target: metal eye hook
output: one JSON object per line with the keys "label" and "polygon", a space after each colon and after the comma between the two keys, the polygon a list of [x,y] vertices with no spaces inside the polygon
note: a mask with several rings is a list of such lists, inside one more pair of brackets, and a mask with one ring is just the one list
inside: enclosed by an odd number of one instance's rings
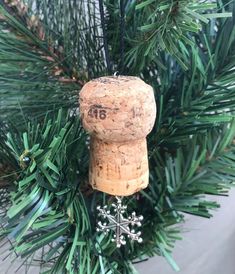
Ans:
{"label": "metal eye hook", "polygon": [[114,72],[113,76],[116,77],[120,76],[119,75],[119,71],[115,71],[117,72]]}

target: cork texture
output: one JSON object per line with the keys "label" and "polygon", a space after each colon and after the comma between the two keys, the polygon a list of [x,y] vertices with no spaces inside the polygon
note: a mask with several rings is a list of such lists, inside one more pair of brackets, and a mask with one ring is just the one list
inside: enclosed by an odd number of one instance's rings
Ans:
{"label": "cork texture", "polygon": [[90,182],[93,188],[113,195],[120,195],[125,196],[130,195],[146,187],[147,187],[149,174],[148,167],[148,163],[146,139],[142,139],[129,142],[112,142],[110,143],[102,141],[96,138],[91,138],[90,163],[90,170],[89,172]]}
{"label": "cork texture", "polygon": [[82,116],[83,126],[90,134],[95,135],[102,140],[113,141],[128,141],[146,137],[151,130],[154,124],[156,115],[156,107],[154,95],[152,87],[148,85],[143,81],[136,77],[118,76],[120,77],[103,77],[89,82],[85,85],[80,93],[80,112]]}
{"label": "cork texture", "polygon": [[117,195],[128,196],[148,186],[149,177],[146,139],[146,135],[151,131],[154,124],[156,116],[156,107],[153,88],[137,77],[123,76],[111,76],[98,78],[87,83],[80,92],[80,110],[83,127],[88,131],[91,136],[90,163],[89,180],[93,188],[113,195]]}

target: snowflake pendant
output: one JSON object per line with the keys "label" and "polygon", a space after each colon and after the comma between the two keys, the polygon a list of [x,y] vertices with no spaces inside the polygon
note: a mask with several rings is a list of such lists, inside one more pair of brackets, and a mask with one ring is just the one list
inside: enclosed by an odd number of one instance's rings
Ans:
{"label": "snowflake pendant", "polygon": [[126,237],[122,234],[126,234],[129,239],[136,241],[140,243],[144,240],[140,237],[141,233],[140,231],[136,233],[134,226],[141,227],[141,221],[143,220],[143,216],[136,216],[135,212],[132,213],[130,217],[126,218],[123,216],[127,207],[127,206],[122,205],[122,201],[121,198],[116,196],[117,202],[111,205],[111,210],[107,210],[107,205],[102,208],[98,205],[97,209],[99,212],[98,216],[99,216],[105,220],[103,223],[99,220],[97,227],[97,231],[101,231],[107,234],[111,230],[115,231],[112,241],[116,242],[116,245],[118,248],[126,244]]}

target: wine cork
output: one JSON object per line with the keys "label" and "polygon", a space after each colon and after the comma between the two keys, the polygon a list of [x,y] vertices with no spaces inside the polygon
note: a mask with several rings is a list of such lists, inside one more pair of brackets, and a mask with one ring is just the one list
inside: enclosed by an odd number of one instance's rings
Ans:
{"label": "wine cork", "polygon": [[147,134],[152,130],[156,116],[156,107],[153,89],[139,78],[128,76],[113,76],[109,77],[102,77],[91,81],[84,85],[80,93],[80,111],[83,127],[88,131],[91,136],[90,155],[89,180],[93,188],[106,193],[114,195],[127,196],[147,187],[149,179],[148,160],[146,140]]}

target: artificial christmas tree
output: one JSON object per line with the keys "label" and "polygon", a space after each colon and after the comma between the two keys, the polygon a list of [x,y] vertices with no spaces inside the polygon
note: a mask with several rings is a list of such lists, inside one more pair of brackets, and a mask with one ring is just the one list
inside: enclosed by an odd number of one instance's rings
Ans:
{"label": "artificial christmas tree", "polygon": [[[180,234],[177,224],[184,221],[183,212],[206,217],[211,217],[211,209],[218,207],[215,202],[207,201],[203,194],[225,195],[233,184],[234,178],[235,148],[234,144],[235,128],[234,118],[235,100],[235,24],[233,15],[235,8],[234,1],[225,0],[211,1],[161,1],[157,0],[135,1],[124,0],[92,1],[7,0],[0,3],[0,128],[0,161],[1,203],[1,235],[3,239],[10,239],[13,251],[29,263],[40,253],[40,265],[51,273],[134,273],[133,262],[155,254],[162,255],[177,269],[170,253]],[[113,197],[92,189],[88,182],[89,138],[81,126],[78,103],[79,91],[88,81],[101,76],[109,76],[118,70],[121,75],[138,76],[154,88],[158,114],[152,132],[148,137],[149,187],[125,199],[130,209],[143,216],[142,243],[128,241],[118,250],[112,240],[112,234],[104,235],[96,232],[97,214],[96,205],[112,204]]]}

